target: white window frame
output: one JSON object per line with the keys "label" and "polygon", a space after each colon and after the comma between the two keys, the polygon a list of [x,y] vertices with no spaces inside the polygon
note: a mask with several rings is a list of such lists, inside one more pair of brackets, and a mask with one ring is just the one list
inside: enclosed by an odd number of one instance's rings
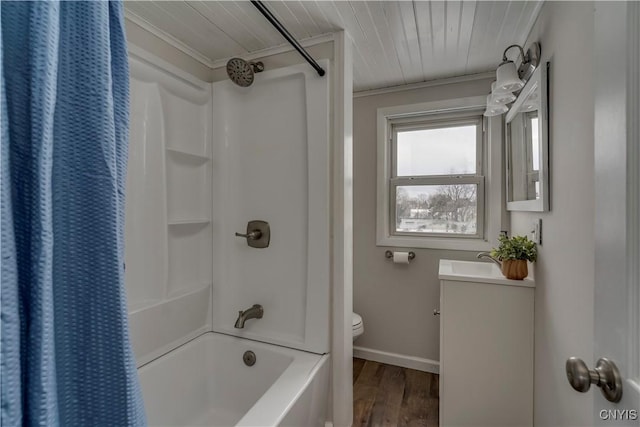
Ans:
{"label": "white window frame", "polygon": [[[483,168],[484,136],[482,114],[481,110],[474,113],[470,112],[446,114],[440,114],[435,117],[431,116],[389,119],[390,140],[391,146],[391,175],[389,179],[390,202],[389,207],[389,234],[395,236],[412,236],[458,238],[484,238],[484,183]],[[396,225],[396,192],[398,186],[435,185],[446,185],[448,184],[475,184],[477,188],[477,226],[475,234],[450,233],[433,233],[407,232],[397,231]],[[414,130],[437,129],[468,125],[471,124],[477,127],[476,142],[476,174],[412,176],[397,176],[397,132]]]}
{"label": "white window frame", "polygon": [[[415,178],[395,177],[394,162],[395,151],[394,126],[401,126],[406,123],[415,123],[418,128],[425,128],[424,122],[432,123],[437,127],[437,121],[442,120],[446,123],[454,123],[456,116],[462,122],[474,115],[481,114],[486,105],[486,97],[479,96],[377,109],[378,154],[377,193],[377,246],[483,251],[496,245],[499,231],[507,228],[506,204],[504,200],[504,183],[502,147],[502,116],[483,119],[484,138],[480,138],[481,150],[480,164],[475,175],[470,175]],[[450,183],[457,178],[462,183],[478,183],[478,197],[479,232],[475,235],[424,233],[403,233],[395,231],[395,188],[406,180],[416,185],[423,181],[430,184]]]}

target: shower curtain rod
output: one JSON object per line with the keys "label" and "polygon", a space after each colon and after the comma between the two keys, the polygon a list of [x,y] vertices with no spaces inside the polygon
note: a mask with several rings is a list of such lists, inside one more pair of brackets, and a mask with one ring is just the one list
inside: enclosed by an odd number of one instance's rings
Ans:
{"label": "shower curtain rod", "polygon": [[266,7],[260,0],[251,0],[251,2],[262,14],[282,35],[318,73],[320,77],[325,75],[325,71],[315,60],[299,43],[279,21]]}

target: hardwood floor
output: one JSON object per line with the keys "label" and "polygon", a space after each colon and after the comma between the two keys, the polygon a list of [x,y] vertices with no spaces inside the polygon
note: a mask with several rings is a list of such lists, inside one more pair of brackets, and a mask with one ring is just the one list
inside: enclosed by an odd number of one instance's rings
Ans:
{"label": "hardwood floor", "polygon": [[438,427],[438,375],[361,359],[354,358],[353,364],[354,404],[354,426]]}

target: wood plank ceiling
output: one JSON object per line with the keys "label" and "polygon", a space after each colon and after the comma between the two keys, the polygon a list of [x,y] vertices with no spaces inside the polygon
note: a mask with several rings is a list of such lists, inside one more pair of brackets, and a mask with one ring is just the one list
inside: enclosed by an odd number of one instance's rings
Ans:
{"label": "wood plank ceiling", "polygon": [[[513,43],[523,44],[534,23],[543,0],[527,1],[265,1],[267,6],[299,41],[344,29],[348,32],[354,46],[354,91],[359,91],[401,85],[492,70],[499,64],[504,48]],[[248,1],[190,1],[126,1],[125,5],[128,15],[143,21],[197,52],[210,65],[234,56],[240,56],[285,44],[284,39]]]}

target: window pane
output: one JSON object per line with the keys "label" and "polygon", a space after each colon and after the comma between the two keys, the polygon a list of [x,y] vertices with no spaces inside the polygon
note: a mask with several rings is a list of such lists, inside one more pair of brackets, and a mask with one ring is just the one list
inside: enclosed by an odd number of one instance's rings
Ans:
{"label": "window pane", "polygon": [[396,232],[437,233],[444,233],[468,235],[477,235],[477,184],[451,184],[444,185],[396,186]]}
{"label": "window pane", "polygon": [[465,125],[452,127],[429,129],[397,131],[397,153],[396,164],[397,176],[443,175],[452,174],[476,174],[476,149],[477,125]]}

